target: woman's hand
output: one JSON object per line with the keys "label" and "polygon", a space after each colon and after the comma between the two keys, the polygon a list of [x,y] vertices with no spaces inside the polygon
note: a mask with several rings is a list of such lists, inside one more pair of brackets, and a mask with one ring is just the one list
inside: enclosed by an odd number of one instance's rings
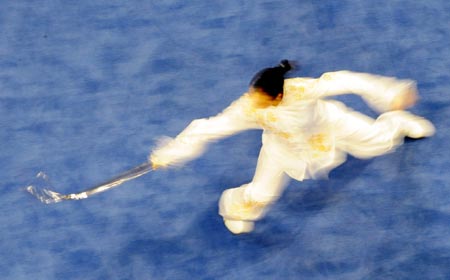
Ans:
{"label": "woman's hand", "polygon": [[149,160],[152,164],[152,169],[155,170],[162,168],[164,168],[168,166],[168,163],[166,163],[158,159],[156,156],[152,155],[151,155],[149,159]]}
{"label": "woman's hand", "polygon": [[418,99],[418,95],[416,87],[411,85],[409,85],[405,87],[399,92],[397,94],[394,98],[391,103],[391,110],[404,110],[411,107],[416,104],[416,103]]}

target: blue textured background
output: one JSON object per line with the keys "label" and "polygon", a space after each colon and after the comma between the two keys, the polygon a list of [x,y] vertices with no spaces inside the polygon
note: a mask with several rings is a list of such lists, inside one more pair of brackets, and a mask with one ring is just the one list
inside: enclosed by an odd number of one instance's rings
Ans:
{"label": "blue textured background", "polygon": [[[0,232],[0,279],[450,279],[450,202],[448,130],[450,108],[450,2],[446,0],[409,1],[405,0],[239,1],[50,1],[0,1]],[[421,103],[412,110],[432,120],[438,129],[434,138],[408,142],[394,153],[368,161],[352,159],[331,173],[328,181],[292,182],[285,194],[265,219],[258,223],[255,232],[244,236],[234,236],[227,231],[217,213],[217,200],[224,189],[242,184],[251,180],[260,144],[260,132],[247,132],[212,145],[205,156],[180,169],[154,172],[113,190],[86,200],[50,205],[41,204],[23,190],[41,169],[51,177],[53,189],[65,193],[78,192],[144,161],[159,135],[174,136],[193,119],[215,114],[244,92],[253,73],[260,68],[276,63],[283,58],[297,59],[303,67],[295,75],[318,76],[323,72],[344,69],[416,79],[422,95]],[[366,109],[358,99],[348,99],[358,109]]]}

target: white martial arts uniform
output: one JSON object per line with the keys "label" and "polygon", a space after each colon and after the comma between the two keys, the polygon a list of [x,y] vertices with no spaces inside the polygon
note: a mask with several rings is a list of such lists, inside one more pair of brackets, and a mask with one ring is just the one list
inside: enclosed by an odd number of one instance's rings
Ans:
{"label": "white martial arts uniform", "polygon": [[[174,139],[171,139],[153,151],[150,159],[160,165],[180,165],[201,155],[209,142],[249,129],[263,129],[262,146],[253,180],[243,186],[225,191],[220,201],[220,213],[226,221],[253,221],[261,218],[269,205],[280,196],[285,187],[289,177],[299,180],[314,178],[325,175],[333,168],[344,162],[347,153],[359,158],[368,158],[384,154],[398,146],[409,132],[404,118],[413,116],[405,111],[390,111],[394,98],[417,89],[413,80],[401,80],[369,74],[346,71],[324,73],[320,78],[285,78],[283,98],[278,105],[260,109],[253,108],[249,94],[245,94],[216,116],[210,118],[194,120],[189,126]],[[345,93],[359,94],[375,111],[383,113],[375,120],[348,108],[343,103],[324,98]]]}

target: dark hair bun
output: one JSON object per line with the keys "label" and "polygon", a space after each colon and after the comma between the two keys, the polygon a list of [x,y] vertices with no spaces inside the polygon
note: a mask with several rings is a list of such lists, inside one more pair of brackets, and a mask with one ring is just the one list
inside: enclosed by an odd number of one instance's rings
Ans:
{"label": "dark hair bun", "polygon": [[280,66],[288,71],[292,69],[290,62],[288,60],[284,59],[283,61],[282,59],[279,65]]}
{"label": "dark hair bun", "polygon": [[283,70],[287,72],[295,68],[296,64],[294,61],[289,61],[291,60],[283,59],[285,60],[281,60],[279,64],[280,67],[284,69]]}
{"label": "dark hair bun", "polygon": [[263,69],[254,75],[250,83],[251,87],[260,89],[269,95],[275,98],[279,93],[283,93],[284,77],[287,72],[294,68],[294,65],[291,61],[284,59],[277,66]]}

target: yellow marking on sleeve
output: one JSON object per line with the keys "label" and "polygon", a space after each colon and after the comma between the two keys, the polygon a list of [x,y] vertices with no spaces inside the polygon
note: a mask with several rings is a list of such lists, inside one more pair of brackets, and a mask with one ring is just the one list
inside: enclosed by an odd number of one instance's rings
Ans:
{"label": "yellow marking on sleeve", "polygon": [[285,93],[292,97],[295,100],[299,100],[304,99],[306,89],[305,86],[306,86],[305,83],[301,82],[295,82],[291,83],[287,84],[289,85],[285,85]]}
{"label": "yellow marking on sleeve", "polygon": [[328,73],[324,73],[321,77],[323,79],[328,81],[332,79],[332,74]]}

